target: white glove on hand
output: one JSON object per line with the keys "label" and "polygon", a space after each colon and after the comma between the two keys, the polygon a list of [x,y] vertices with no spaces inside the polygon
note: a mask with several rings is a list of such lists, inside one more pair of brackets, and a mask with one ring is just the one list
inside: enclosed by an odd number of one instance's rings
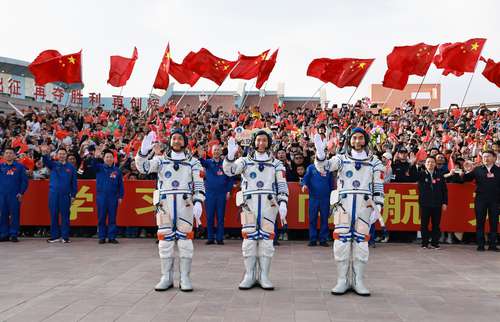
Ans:
{"label": "white glove on hand", "polygon": [[235,139],[232,136],[228,141],[228,153],[227,158],[230,160],[234,160],[235,155],[238,149],[238,146]]}
{"label": "white glove on hand", "polygon": [[199,202],[196,202],[193,207],[193,214],[195,218],[198,225],[199,227],[201,224],[202,206],[203,205]]}
{"label": "white glove on hand", "polygon": [[142,141],[140,151],[142,155],[146,155],[151,151],[153,144],[154,140],[156,139],[156,135],[154,131],[150,131],[147,136],[146,135]]}
{"label": "white glove on hand", "polygon": [[287,206],[285,202],[281,202],[279,208],[279,213],[281,220],[282,224],[286,224]]}
{"label": "white glove on hand", "polygon": [[380,212],[374,209],[371,211],[370,218],[370,225],[374,224],[375,223],[379,220],[380,216]]}
{"label": "white glove on hand", "polygon": [[326,145],[321,138],[321,135],[319,134],[315,134],[314,139],[314,143],[316,150],[316,155],[318,159],[322,160],[326,157],[325,152]]}

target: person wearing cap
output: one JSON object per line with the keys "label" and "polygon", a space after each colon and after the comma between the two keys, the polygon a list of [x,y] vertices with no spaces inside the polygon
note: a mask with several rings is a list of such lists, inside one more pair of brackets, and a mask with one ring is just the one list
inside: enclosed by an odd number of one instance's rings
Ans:
{"label": "person wearing cap", "polygon": [[392,172],[393,173],[391,182],[396,182],[400,183],[407,182],[414,182],[415,180],[414,170],[412,166],[408,160],[408,150],[404,146],[400,146],[397,150],[396,157],[393,163],[391,164]]}
{"label": "person wearing cap", "polygon": [[369,147],[369,134],[362,128],[353,128],[346,141],[345,154],[338,154],[327,160],[325,151],[326,143],[318,133],[314,138],[316,153],[315,166],[319,172],[332,171],[337,171],[337,189],[332,192],[330,203],[333,207],[333,213],[335,228],[333,235],[334,239],[333,251],[337,267],[337,283],[330,293],[337,295],[343,295],[352,288],[358,295],[369,296],[370,292],[364,283],[364,274],[369,255],[368,242],[370,238],[370,226],[378,220],[384,203],[384,167],[382,163]]}
{"label": "person wearing cap", "polygon": [[14,148],[8,147],[4,149],[3,160],[5,161],[0,164],[0,241],[7,241],[18,242],[18,238],[20,223],[20,203],[24,194],[28,187],[28,179],[25,167],[21,164],[15,161],[16,156]]}
{"label": "person wearing cap", "polygon": [[497,157],[496,153],[492,150],[482,151],[482,165],[475,167],[469,161],[464,164],[465,173],[463,176],[464,182],[470,181],[474,180],[476,184],[475,197],[476,233],[478,246],[477,251],[485,251],[485,240],[484,238],[486,217],[488,216],[490,228],[489,237],[489,246],[488,250],[493,251],[500,251],[497,247],[497,231],[499,215],[500,193],[500,168],[494,164]]}

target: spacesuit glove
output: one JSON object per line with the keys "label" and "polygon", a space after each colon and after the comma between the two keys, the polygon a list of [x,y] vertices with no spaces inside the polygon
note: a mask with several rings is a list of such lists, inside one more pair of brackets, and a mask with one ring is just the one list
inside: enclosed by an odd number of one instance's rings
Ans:
{"label": "spacesuit glove", "polygon": [[231,137],[228,141],[228,151],[227,158],[230,160],[234,160],[235,155],[238,149],[238,146],[235,139]]}
{"label": "spacesuit glove", "polygon": [[325,148],[326,148],[325,144],[322,139],[320,134],[315,134],[314,139],[314,143],[316,150],[316,155],[319,160],[323,160],[325,157]]}
{"label": "spacesuit glove", "polygon": [[153,143],[156,138],[156,135],[154,131],[150,131],[147,136],[144,137],[141,144],[140,151],[142,155],[147,155],[151,150],[153,146]]}
{"label": "spacesuit glove", "polygon": [[282,224],[286,224],[287,206],[288,205],[284,202],[281,202],[279,208],[279,213]]}
{"label": "spacesuit glove", "polygon": [[193,214],[195,218],[198,225],[199,227],[201,224],[202,206],[203,205],[199,202],[196,202],[193,207]]}
{"label": "spacesuit glove", "polygon": [[380,211],[377,210],[379,209],[374,209],[371,211],[370,218],[370,225],[371,225],[375,223],[379,220],[380,216]]}

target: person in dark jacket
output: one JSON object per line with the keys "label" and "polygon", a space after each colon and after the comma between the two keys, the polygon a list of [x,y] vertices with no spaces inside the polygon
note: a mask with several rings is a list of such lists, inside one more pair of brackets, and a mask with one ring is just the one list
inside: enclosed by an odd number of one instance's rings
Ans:
{"label": "person in dark jacket", "polygon": [[398,148],[395,159],[391,166],[392,170],[392,178],[391,182],[403,183],[406,182],[415,182],[415,169],[409,161],[408,163],[408,150],[402,146]]}
{"label": "person in dark jacket", "polygon": [[474,168],[471,163],[465,163],[464,168],[466,173],[463,177],[465,182],[475,180],[476,186],[475,206],[476,222],[476,231],[478,247],[478,251],[485,251],[484,228],[487,214],[488,215],[490,228],[489,237],[489,246],[488,250],[493,251],[500,251],[497,247],[497,229],[499,217],[500,187],[500,168],[495,165],[496,157],[496,152],[489,150],[482,153],[483,165]]}
{"label": "person in dark jacket", "polygon": [[424,168],[420,168],[417,174],[417,182],[419,190],[419,203],[421,215],[422,248],[429,248],[429,229],[428,227],[430,219],[432,226],[432,233],[431,248],[439,249],[440,225],[442,211],[446,211],[448,202],[448,193],[446,183],[444,177],[436,167],[436,161],[434,157],[428,156],[425,162]]}

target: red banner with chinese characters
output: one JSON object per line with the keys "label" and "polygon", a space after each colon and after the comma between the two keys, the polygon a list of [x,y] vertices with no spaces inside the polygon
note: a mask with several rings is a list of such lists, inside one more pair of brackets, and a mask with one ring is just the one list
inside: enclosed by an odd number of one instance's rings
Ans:
{"label": "red banner with chinese characters", "polygon": [[[420,220],[417,188],[415,184],[385,184],[385,206],[383,212],[384,221],[390,231],[419,231]],[[145,227],[150,226],[155,226],[154,208],[152,204],[152,194],[154,190],[155,181],[125,181],[125,197],[118,210],[117,222],[119,226]],[[450,203],[447,210],[443,214],[441,222],[441,230],[452,232],[475,232],[474,197],[474,184],[448,184],[449,196]],[[21,210],[21,225],[43,226],[51,224],[48,207],[48,180],[31,180],[27,191],[23,198]],[[97,222],[97,216],[95,184],[95,180],[78,180],[78,193],[71,207],[71,226],[95,226]],[[289,183],[290,193],[287,218],[289,229],[308,229],[308,194],[301,193],[299,183]],[[232,228],[240,227],[238,212],[235,202],[235,193],[232,193],[231,197],[226,206],[225,227]],[[205,225],[205,214],[202,219]],[[332,217],[329,222],[332,226]]]}

